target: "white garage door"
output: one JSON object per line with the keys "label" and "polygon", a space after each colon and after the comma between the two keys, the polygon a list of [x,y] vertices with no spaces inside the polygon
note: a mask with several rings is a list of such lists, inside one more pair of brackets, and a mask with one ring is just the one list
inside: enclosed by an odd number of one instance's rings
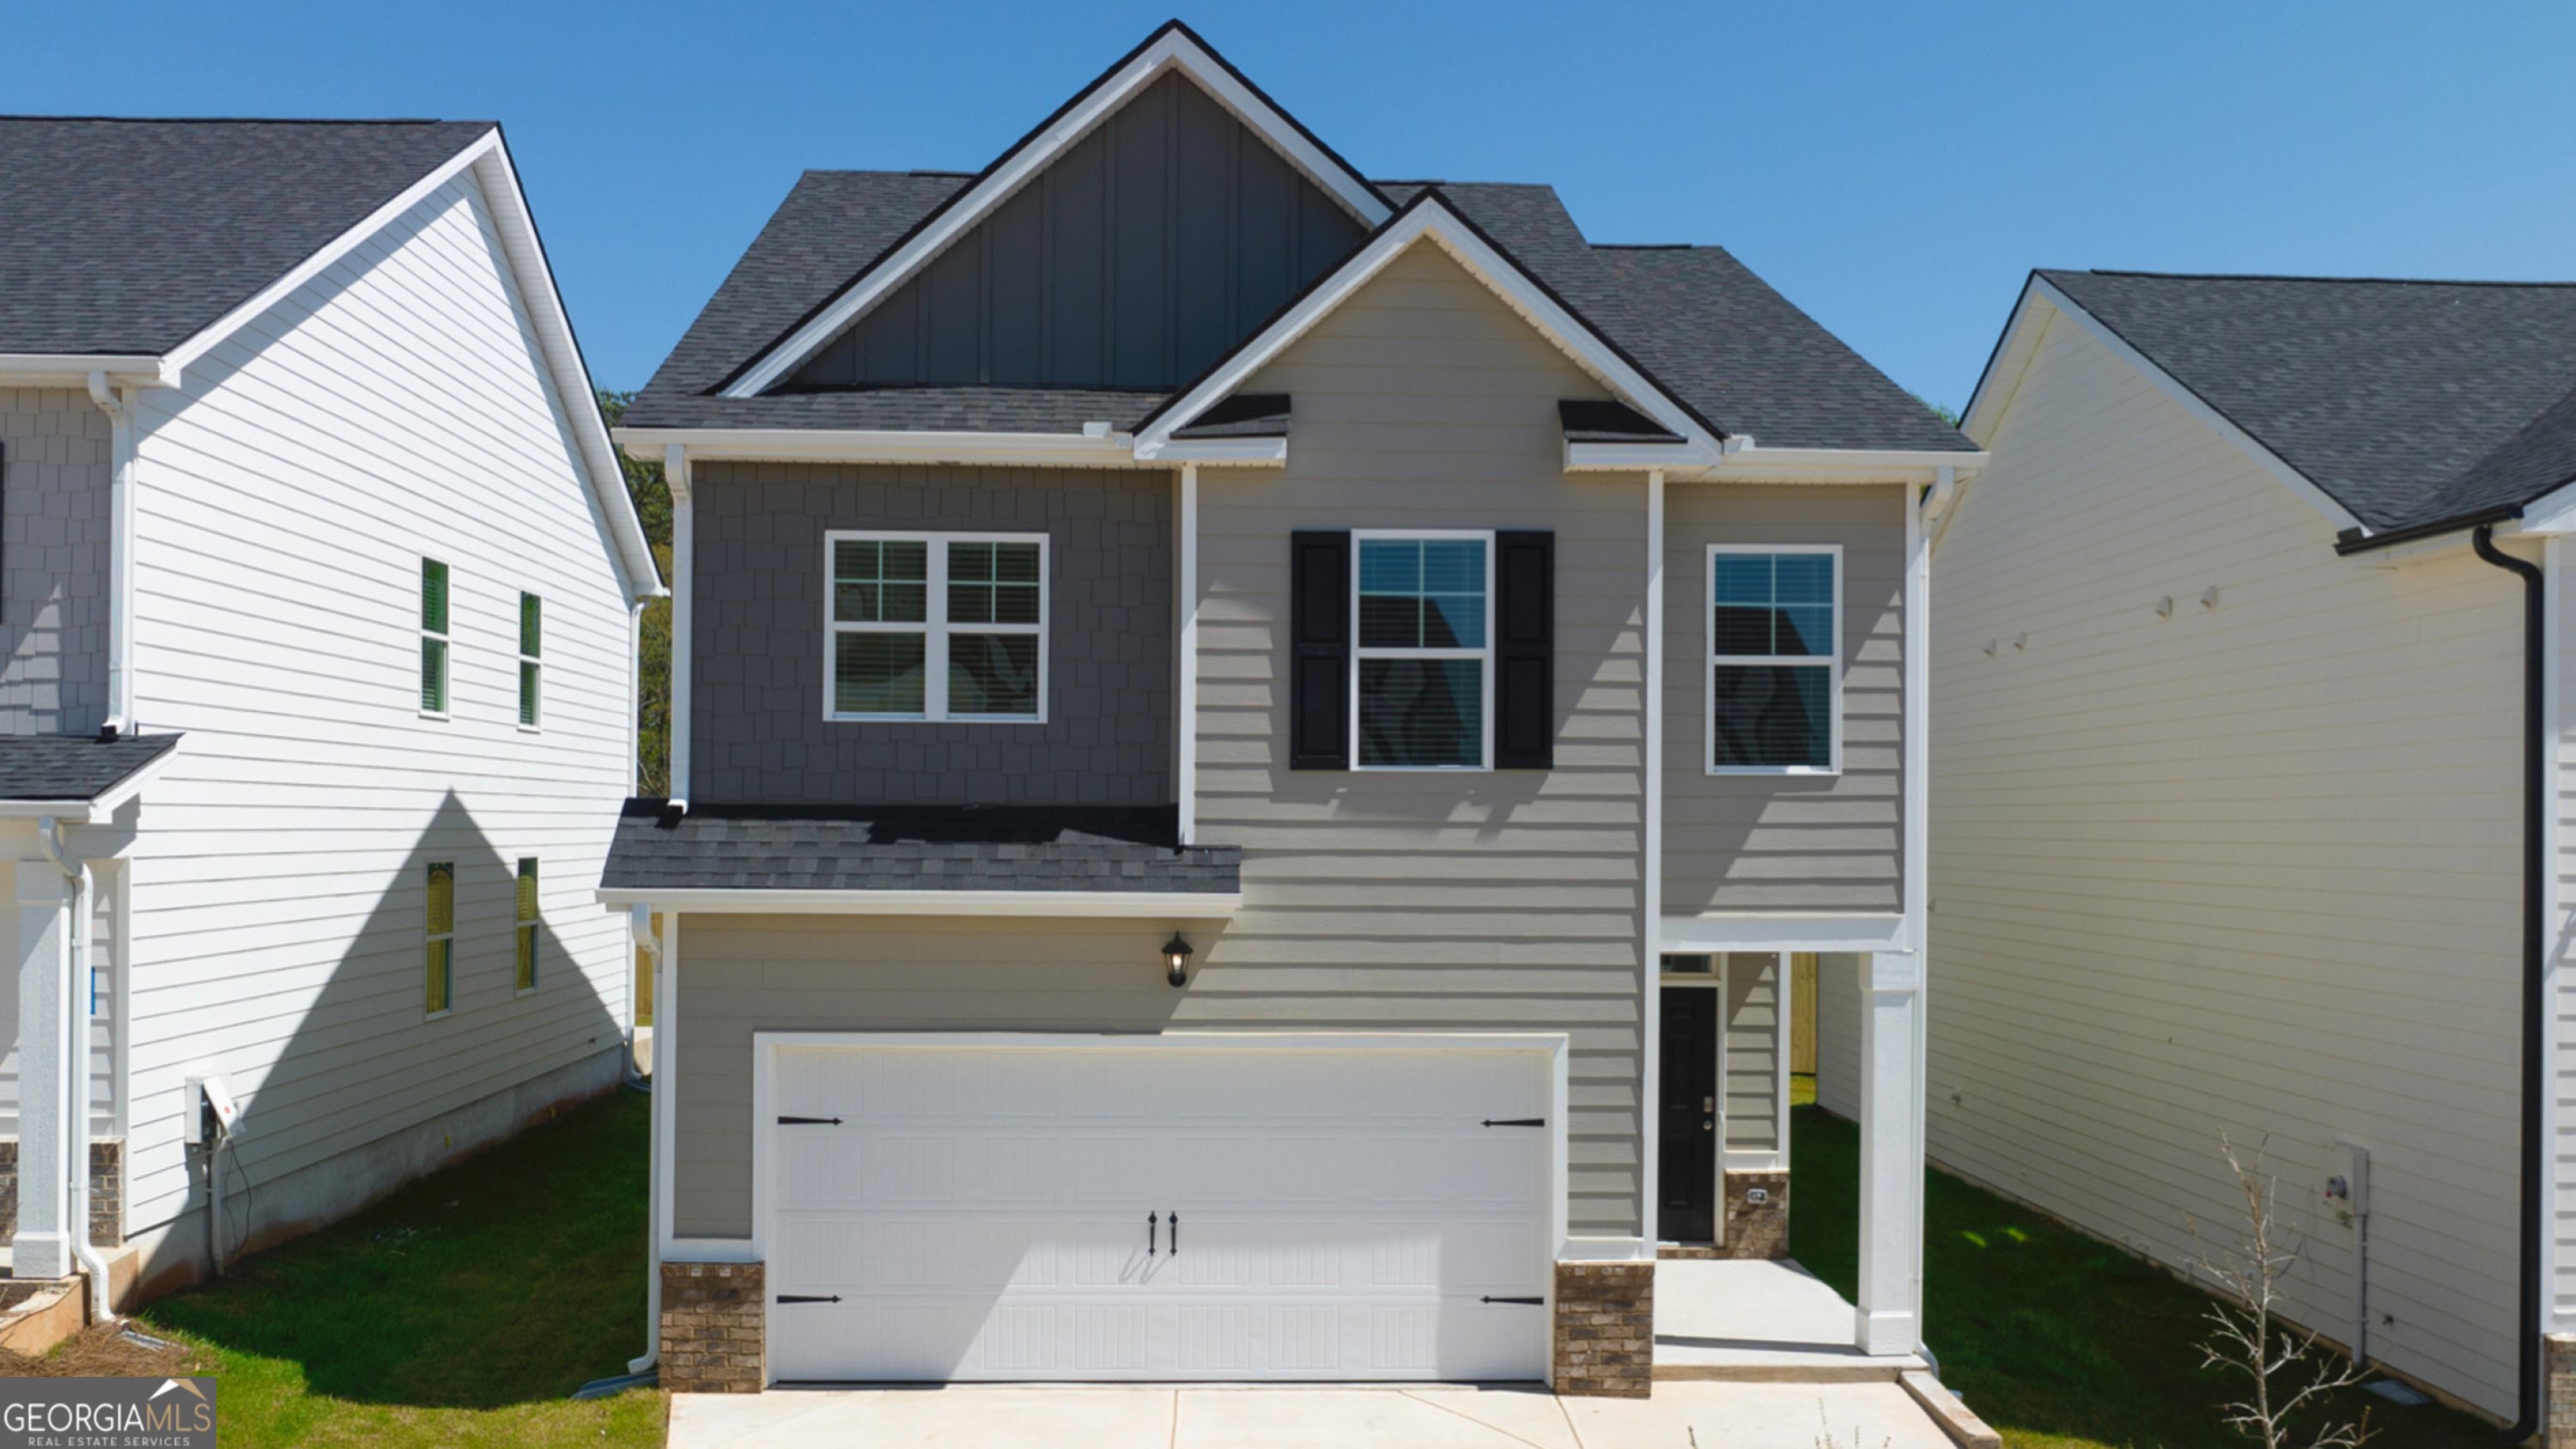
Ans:
{"label": "white garage door", "polygon": [[1157,1045],[775,1046],[764,1162],[771,1374],[776,1381],[1540,1379],[1547,1370],[1551,1261],[1551,1057],[1543,1050],[1285,1048],[1163,1040]]}

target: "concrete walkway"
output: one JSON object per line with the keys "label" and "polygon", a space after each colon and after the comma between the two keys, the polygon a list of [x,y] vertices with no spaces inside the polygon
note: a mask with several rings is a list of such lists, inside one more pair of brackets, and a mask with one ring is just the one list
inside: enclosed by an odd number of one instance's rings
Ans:
{"label": "concrete walkway", "polygon": [[1658,1385],[1671,1380],[1715,1380],[1819,1383],[1897,1381],[1903,1373],[1929,1367],[1919,1356],[1869,1358],[1855,1347],[1856,1308],[1801,1266],[1789,1260],[1663,1260],[1656,1265],[1654,1371]]}
{"label": "concrete walkway", "polygon": [[974,1445],[979,1449],[1371,1449],[1506,1449],[1811,1449],[1828,1439],[1838,1449],[1951,1449],[1950,1440],[1895,1382],[1818,1384],[1659,1382],[1650,1400],[1558,1399],[1541,1389],[1453,1386],[1347,1387],[967,1386],[830,1390],[775,1390],[761,1395],[676,1395],[672,1407],[669,1449],[782,1444],[847,1444],[876,1449]]}

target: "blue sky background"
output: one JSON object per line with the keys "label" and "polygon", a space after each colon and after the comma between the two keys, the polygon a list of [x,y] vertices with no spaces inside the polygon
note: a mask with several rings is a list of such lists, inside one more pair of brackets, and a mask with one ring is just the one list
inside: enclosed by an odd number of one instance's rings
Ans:
{"label": "blue sky background", "polygon": [[[1373,176],[1552,182],[1594,240],[1722,243],[1903,384],[1940,403],[1963,405],[2027,269],[2044,266],[2532,279],[2576,279],[2576,5],[2549,3],[1638,4],[1426,6],[1198,3],[1178,12],[1309,127]],[[11,7],[0,74],[0,112],[438,117],[503,120],[597,381],[640,387],[803,167],[977,169],[1174,11],[1170,4],[751,4],[333,3]]]}

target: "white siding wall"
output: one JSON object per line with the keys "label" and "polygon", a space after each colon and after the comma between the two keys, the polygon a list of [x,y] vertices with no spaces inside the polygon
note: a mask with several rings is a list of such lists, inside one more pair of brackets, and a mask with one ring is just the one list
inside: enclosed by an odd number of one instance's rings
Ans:
{"label": "white siding wall", "polygon": [[1936,559],[1933,658],[1929,1143],[1940,1162],[2171,1264],[2191,1254],[2190,1218],[2225,1226],[2238,1212],[2216,1151],[2222,1127],[2250,1146],[2268,1136],[2284,1209],[2307,1243],[2292,1291],[2298,1318],[2339,1340],[2351,1337],[2353,1234],[2317,1209],[2329,1142],[2354,1139],[2373,1152],[2372,1352],[2390,1365],[2501,1413],[2511,1409],[2514,1381],[2519,585],[2459,550],[2399,567],[2334,555],[2329,523],[2071,322],[2056,323],[1992,439],[1993,471],[1970,487]]}
{"label": "white siding wall", "polygon": [[[461,178],[191,368],[182,392],[143,395],[136,599],[140,727],[186,733],[177,758],[150,791],[133,869],[135,1038],[129,1222],[142,1230],[196,1204],[182,1156],[183,1077],[197,1062],[220,1069],[241,1101],[240,1165],[255,1182],[279,1177],[616,1046],[630,990],[622,925],[591,901],[618,802],[628,792],[632,698],[628,617],[597,505],[572,460],[563,406],[546,377],[479,193]],[[453,715],[442,722],[418,714],[419,561],[424,552],[452,566]],[[424,1020],[423,869],[435,859],[458,865],[454,1014]],[[513,870],[526,854],[542,860],[544,941],[539,991],[513,994]],[[544,597],[545,721],[541,734],[516,727],[517,610],[523,588]]]}

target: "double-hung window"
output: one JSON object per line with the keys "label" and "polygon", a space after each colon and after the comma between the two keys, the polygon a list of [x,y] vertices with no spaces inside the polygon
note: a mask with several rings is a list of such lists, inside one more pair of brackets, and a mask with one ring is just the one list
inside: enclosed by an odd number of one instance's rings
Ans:
{"label": "double-hung window", "polygon": [[826,534],[828,585],[825,717],[840,720],[1039,722],[1045,718],[1048,548],[1045,535],[836,532]]}
{"label": "double-hung window", "polygon": [[449,713],[450,660],[449,619],[450,594],[448,565],[424,557],[421,562],[421,653],[420,710],[425,715],[444,717]]}
{"label": "double-hung window", "polygon": [[451,862],[440,862],[427,865],[425,901],[426,973],[425,1005],[428,1016],[445,1015],[452,1008],[454,923],[455,919],[455,865]]}
{"label": "double-hung window", "polygon": [[534,991],[538,983],[539,879],[539,860],[534,857],[522,857],[517,862],[516,895],[516,989],[522,993]]}
{"label": "double-hung window", "polygon": [[1773,546],[1710,545],[1708,555],[1707,768],[1711,774],[1830,774],[1840,770],[1840,547],[1831,545]]}
{"label": "double-hung window", "polygon": [[522,728],[535,729],[541,725],[541,650],[542,640],[541,599],[537,594],[523,592],[520,597],[518,676],[519,680],[518,723]]}
{"label": "double-hung window", "polygon": [[1483,532],[1353,532],[1356,630],[1352,704],[1357,767],[1385,769],[1487,769],[1492,761],[1492,534]]}

